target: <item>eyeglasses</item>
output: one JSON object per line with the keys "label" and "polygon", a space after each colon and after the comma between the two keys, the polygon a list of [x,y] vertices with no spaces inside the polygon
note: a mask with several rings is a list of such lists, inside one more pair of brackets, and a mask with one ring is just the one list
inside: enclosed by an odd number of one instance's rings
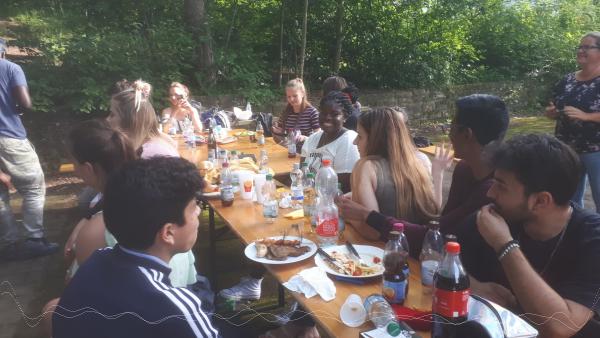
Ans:
{"label": "eyeglasses", "polygon": [[580,45],[576,47],[575,50],[576,51],[582,50],[587,52],[588,51],[591,49],[600,49],[600,46],[590,45]]}

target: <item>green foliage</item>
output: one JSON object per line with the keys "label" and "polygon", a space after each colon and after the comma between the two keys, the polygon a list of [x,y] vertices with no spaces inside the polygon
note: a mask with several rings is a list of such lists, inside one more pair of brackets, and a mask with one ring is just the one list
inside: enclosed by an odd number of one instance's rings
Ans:
{"label": "green foliage", "polygon": [[[303,2],[290,0],[206,0],[210,38],[217,75],[217,83],[209,87],[196,65],[198,39],[187,30],[184,20],[184,1],[144,0],[7,0],[3,6],[21,28],[15,33],[19,45],[33,48],[40,53],[24,65],[38,111],[64,110],[87,113],[106,111],[111,87],[115,80],[144,78],[155,86],[155,98],[163,104],[167,85],[173,81],[188,83],[194,95],[212,95],[229,94],[258,103],[276,100],[282,95],[275,85],[280,64],[280,20],[283,1],[283,57],[284,81],[295,76],[299,61]],[[596,0],[472,0],[458,1],[436,0],[345,0],[344,5],[343,40],[340,73],[363,88],[443,88],[450,85],[479,82],[516,80],[524,83],[521,91],[511,96],[516,100],[528,99],[531,110],[539,109],[549,98],[551,86],[566,73],[576,69],[574,47],[585,32],[598,29],[600,10]],[[309,0],[305,82],[315,88],[332,72],[335,41],[335,13],[337,0]]]}

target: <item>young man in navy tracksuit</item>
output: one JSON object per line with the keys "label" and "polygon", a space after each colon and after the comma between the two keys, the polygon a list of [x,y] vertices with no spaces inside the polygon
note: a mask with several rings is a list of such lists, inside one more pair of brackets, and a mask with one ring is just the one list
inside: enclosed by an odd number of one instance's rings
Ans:
{"label": "young man in navy tracksuit", "polygon": [[53,338],[82,337],[92,338],[97,337],[219,337],[210,319],[201,309],[201,300],[187,289],[172,287],[169,278],[170,269],[167,263],[173,255],[190,250],[197,239],[200,209],[196,202],[197,193],[202,190],[203,182],[194,165],[187,161],[179,158],[154,157],[129,163],[109,179],[104,196],[104,218],[107,229],[115,236],[119,244],[114,247],[98,250],[81,267],[66,289],[53,315]]}

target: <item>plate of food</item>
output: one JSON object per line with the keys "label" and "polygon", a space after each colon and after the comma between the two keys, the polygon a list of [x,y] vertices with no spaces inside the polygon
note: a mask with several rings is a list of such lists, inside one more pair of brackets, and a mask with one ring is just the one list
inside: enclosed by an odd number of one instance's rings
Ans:
{"label": "plate of food", "polygon": [[362,279],[380,276],[384,273],[384,268],[382,263],[384,250],[376,247],[363,245],[353,245],[364,263],[362,265],[348,250],[344,245],[327,247],[323,249],[330,257],[334,259],[336,263],[330,263],[318,253],[315,257],[315,264],[328,273],[336,276]]}
{"label": "plate of food", "polygon": [[251,243],[246,247],[244,252],[247,257],[253,261],[265,264],[275,264],[277,265],[295,263],[311,257],[317,251],[317,247],[315,243],[305,238],[290,236],[276,236],[273,237],[258,239]]}

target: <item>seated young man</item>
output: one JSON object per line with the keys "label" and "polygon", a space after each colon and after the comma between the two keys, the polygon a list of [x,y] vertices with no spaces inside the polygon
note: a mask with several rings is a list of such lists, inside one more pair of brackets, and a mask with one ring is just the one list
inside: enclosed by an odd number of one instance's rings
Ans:
{"label": "seated young man", "polygon": [[[508,111],[504,102],[496,96],[484,94],[475,94],[459,98],[456,102],[456,112],[451,125],[450,138],[454,151],[454,156],[461,159],[457,164],[454,170],[448,198],[439,220],[442,233],[454,233],[457,226],[469,215],[490,201],[485,195],[492,183],[492,170],[485,162],[483,158],[484,151],[488,145],[502,141],[508,127],[509,121]],[[394,223],[400,222],[405,224],[405,233],[408,239],[412,257],[418,257],[427,227],[419,224],[411,224],[403,220],[398,220],[373,210],[370,210],[348,198],[340,198],[338,204],[343,218],[350,221],[365,222],[380,233],[380,238],[385,241]],[[441,201],[443,176],[443,172],[451,163],[451,157],[440,160],[436,158],[432,163],[432,174],[436,191],[437,200]]]}
{"label": "seated young man", "polygon": [[600,290],[600,215],[578,208],[570,200],[577,188],[581,172],[581,166],[577,154],[569,147],[552,136],[544,135],[526,135],[515,137],[491,153],[491,164],[494,168],[494,182],[488,193],[493,203],[481,208],[479,212],[471,216],[457,231],[458,240],[461,245],[461,258],[467,271],[471,277],[471,291],[523,313],[540,332],[540,337],[598,337],[600,331],[598,298]]}
{"label": "seated young man", "polygon": [[83,264],[66,289],[53,315],[53,338],[81,337],[217,337],[218,333],[207,316],[201,309],[201,301],[188,289],[172,287],[169,278],[170,269],[168,263],[175,254],[189,251],[196,242],[200,209],[197,203],[197,195],[202,189],[203,181],[194,165],[183,159],[171,157],[155,157],[150,159],[134,161],[126,164],[107,181],[104,198],[104,218],[106,226],[119,242],[115,247],[98,250]]}

